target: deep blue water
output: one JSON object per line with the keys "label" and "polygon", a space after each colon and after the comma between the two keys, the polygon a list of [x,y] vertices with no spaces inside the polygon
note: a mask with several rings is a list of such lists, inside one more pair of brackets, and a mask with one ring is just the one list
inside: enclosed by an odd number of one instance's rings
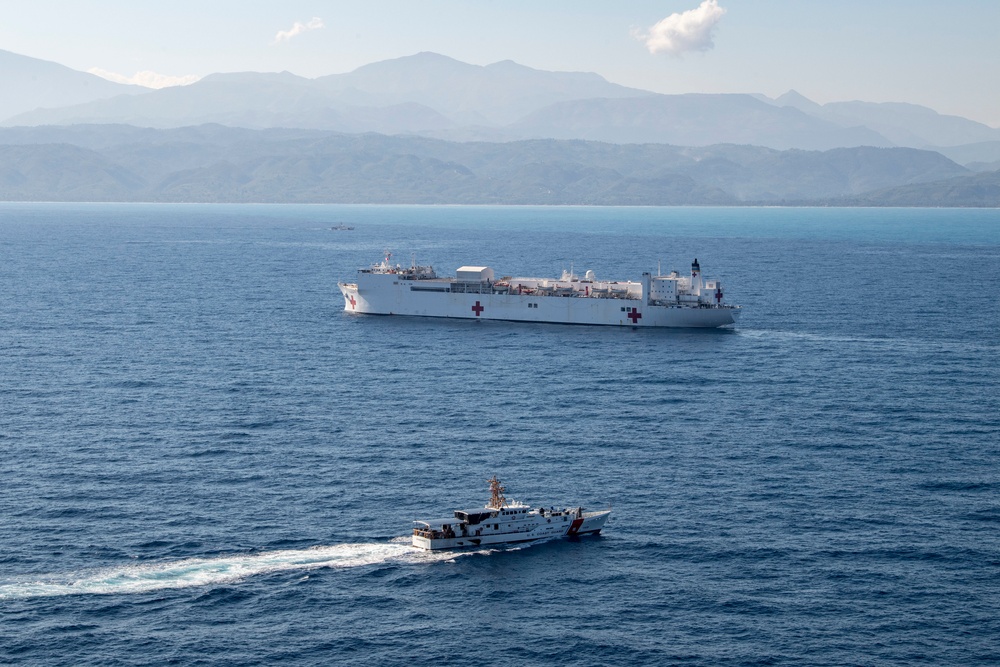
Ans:
{"label": "deep blue water", "polygon": [[[691,209],[0,204],[0,663],[86,665],[197,664],[530,665],[971,665],[1000,663],[1000,210]],[[489,264],[501,275],[595,271],[599,277],[632,278],[657,266],[685,270],[694,256],[745,310],[735,331],[665,331],[346,316],[336,284],[389,249],[448,273],[461,264]],[[485,477],[497,473],[515,497],[532,503],[614,505],[611,523],[601,537],[455,555],[416,553],[405,545],[410,522],[486,501]]]}

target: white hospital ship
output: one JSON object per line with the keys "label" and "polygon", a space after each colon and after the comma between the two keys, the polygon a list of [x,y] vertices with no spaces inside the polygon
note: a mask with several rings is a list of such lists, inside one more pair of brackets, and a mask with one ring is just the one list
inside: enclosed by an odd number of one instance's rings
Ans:
{"label": "white hospital ship", "polygon": [[505,489],[495,475],[489,481],[492,499],[485,507],[466,510],[455,510],[454,516],[436,520],[414,521],[412,546],[429,550],[462,548],[531,542],[562,537],[597,534],[604,526],[612,510],[586,511],[581,507],[559,508],[537,508],[515,501],[508,500],[504,495]]}
{"label": "white hospital ship", "polygon": [[338,284],[345,300],[345,312],[356,313],[551,323],[640,327],[687,327],[716,328],[735,324],[742,307],[725,303],[721,280],[703,279],[697,258],[692,264],[690,277],[673,272],[668,275],[643,274],[640,281],[599,281],[590,270],[582,278],[565,270],[559,279],[512,277],[495,278],[494,270],[485,266],[465,266],[458,268],[454,277],[438,277],[431,266],[391,264],[391,254],[387,252],[383,261],[358,271],[356,282]]}

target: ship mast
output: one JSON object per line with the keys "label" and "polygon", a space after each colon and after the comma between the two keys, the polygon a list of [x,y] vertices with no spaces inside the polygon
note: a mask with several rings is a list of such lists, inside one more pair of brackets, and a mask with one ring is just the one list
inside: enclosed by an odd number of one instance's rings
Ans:
{"label": "ship mast", "polygon": [[495,475],[488,480],[490,485],[491,495],[491,499],[489,504],[487,507],[494,509],[501,509],[506,506],[507,501],[504,495],[503,495],[506,490]]}

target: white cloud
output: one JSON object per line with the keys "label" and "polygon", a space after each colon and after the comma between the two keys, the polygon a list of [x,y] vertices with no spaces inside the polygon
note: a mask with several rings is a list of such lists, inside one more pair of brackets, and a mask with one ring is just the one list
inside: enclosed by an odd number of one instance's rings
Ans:
{"label": "white cloud", "polygon": [[140,71],[129,77],[95,67],[87,71],[92,74],[117,83],[131,84],[154,89],[187,85],[197,81],[201,78],[195,75],[177,76],[164,75],[151,71]]}
{"label": "white cloud", "polygon": [[308,23],[295,22],[290,29],[280,31],[276,34],[272,44],[279,44],[289,40],[305,32],[323,28],[325,27],[323,20],[317,17],[313,17]]}
{"label": "white cloud", "polygon": [[718,0],[704,0],[697,8],[670,15],[653,26],[647,31],[637,31],[633,33],[636,38],[644,41],[651,54],[664,53],[677,56],[690,51],[706,51],[714,47],[712,32],[727,10],[718,6]]}

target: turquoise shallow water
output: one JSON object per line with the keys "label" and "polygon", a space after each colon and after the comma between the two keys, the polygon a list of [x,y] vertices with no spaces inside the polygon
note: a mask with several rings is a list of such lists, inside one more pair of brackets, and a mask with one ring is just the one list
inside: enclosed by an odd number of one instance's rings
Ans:
{"label": "turquoise shallow water", "polygon": [[[485,651],[496,664],[988,664],[1000,661],[1000,501],[1000,332],[1000,212],[988,210],[663,209],[1,204],[0,226],[0,657],[15,664],[466,664]],[[502,273],[557,275],[564,267],[627,279],[657,266],[684,269],[694,256],[746,311],[736,331],[659,331],[345,316],[336,284],[389,249],[449,272],[461,264],[489,264]],[[513,496],[533,503],[614,505],[613,519],[602,537],[456,555],[414,553],[402,539],[413,520],[484,502],[492,473],[503,477]]]}

